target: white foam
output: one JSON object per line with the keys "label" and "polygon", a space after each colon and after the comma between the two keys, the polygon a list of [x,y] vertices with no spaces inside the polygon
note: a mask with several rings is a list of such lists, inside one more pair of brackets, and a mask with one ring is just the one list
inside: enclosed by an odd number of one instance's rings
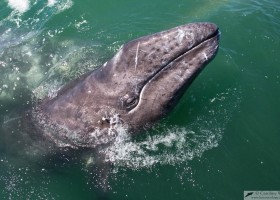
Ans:
{"label": "white foam", "polygon": [[8,5],[13,9],[21,13],[22,13],[26,12],[29,8],[29,4],[30,4],[29,0],[8,0]]}
{"label": "white foam", "polygon": [[56,7],[58,10],[58,12],[62,12],[72,7],[73,6],[73,2],[70,0],[65,0],[61,2],[56,2]]}
{"label": "white foam", "polygon": [[[209,99],[209,106],[210,110],[203,115],[199,115],[196,120],[184,127],[175,126],[169,127],[161,126],[157,127],[151,132],[155,131],[157,133],[148,134],[147,137],[137,141],[133,140],[127,132],[120,132],[118,129],[118,135],[115,141],[109,147],[104,149],[105,161],[110,163],[114,163],[115,167],[115,172],[117,172],[119,167],[125,167],[135,170],[143,168],[148,168],[150,169],[158,165],[173,165],[173,166],[182,164],[185,165],[190,161],[196,158],[200,158],[204,152],[216,147],[217,147],[221,139],[227,123],[230,121],[232,111],[236,109],[240,102],[238,98],[238,92],[235,88],[234,91],[230,90],[215,95],[215,97]],[[234,103],[231,99],[235,99]]]}
{"label": "white foam", "polygon": [[203,153],[207,150],[211,149],[218,146],[218,142],[221,137],[221,130],[209,131],[201,130],[196,133],[191,130],[184,128],[173,127],[175,128],[168,129],[161,135],[157,135],[149,137],[144,141],[136,142],[131,141],[130,138],[122,138],[121,140],[117,140],[114,145],[105,151],[107,161],[113,162],[117,166],[124,166],[128,167],[132,169],[149,168],[153,167],[157,164],[164,165],[173,165],[187,162],[197,157],[201,157]]}
{"label": "white foam", "polygon": [[56,4],[56,0],[48,0],[48,2],[47,6],[51,7],[55,5]]}

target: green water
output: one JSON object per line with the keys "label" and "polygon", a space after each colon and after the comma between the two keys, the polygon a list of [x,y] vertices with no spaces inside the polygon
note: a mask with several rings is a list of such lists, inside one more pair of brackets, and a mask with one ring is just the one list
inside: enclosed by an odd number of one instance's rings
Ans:
{"label": "green water", "polygon": [[0,0],[0,189],[0,199],[97,199],[99,194],[88,177],[97,172],[88,167],[86,163],[87,159],[75,155],[73,160],[30,157],[23,156],[20,137],[13,133],[18,132],[17,119],[22,111],[29,108],[35,100],[54,93],[57,89],[70,80],[100,65],[112,57],[119,47],[125,42],[135,38],[187,23],[201,21],[215,22],[220,28],[221,33],[220,50],[217,56],[194,82],[172,113],[152,130],[136,138],[130,138],[115,144],[107,155],[107,159],[114,163],[109,172],[109,191],[105,194],[110,199],[179,199],[233,199],[243,199],[243,190],[280,190],[280,57],[280,2],[276,0],[215,0],[211,1],[195,0],[190,1],[176,0],[172,1],[152,0],[132,1],[122,0],[86,1],[68,0],[46,1],[40,0],[20,1],[16,3],[12,1]]}

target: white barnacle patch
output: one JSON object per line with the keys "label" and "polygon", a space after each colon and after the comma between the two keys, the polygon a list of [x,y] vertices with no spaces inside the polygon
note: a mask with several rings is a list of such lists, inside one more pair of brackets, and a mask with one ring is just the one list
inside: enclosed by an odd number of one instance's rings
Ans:
{"label": "white barnacle patch", "polygon": [[181,43],[183,40],[186,34],[184,33],[186,32],[181,29],[178,29],[177,40],[178,43]]}
{"label": "white barnacle patch", "polygon": [[190,46],[192,46],[194,41],[194,33],[184,30],[180,29],[178,29],[178,32],[176,38],[177,38],[177,42],[180,44],[185,41],[186,43],[186,41],[188,42]]}
{"label": "white barnacle patch", "polygon": [[140,42],[138,42],[136,51],[135,60],[135,70],[136,72],[138,61],[138,56],[139,50]]}
{"label": "white barnacle patch", "polygon": [[116,65],[120,59],[123,53],[123,48],[121,47],[117,54],[114,56],[112,60],[114,66],[115,65]]}
{"label": "white barnacle patch", "polygon": [[127,130],[127,125],[123,124],[123,122],[119,114],[114,111],[112,111],[108,114],[109,113],[105,113],[105,115],[98,123],[102,124],[106,123],[106,128],[100,129],[95,129],[90,135],[91,138],[95,145],[102,144],[107,144],[115,140],[115,139],[118,135],[120,131],[120,130],[125,131]]}
{"label": "white barnacle patch", "polygon": [[204,51],[203,54],[203,55],[206,61],[208,60],[208,57]]}
{"label": "white barnacle patch", "polygon": [[182,74],[178,73],[174,73],[173,76],[173,78],[177,81],[183,82],[184,80],[184,78],[182,78]]}

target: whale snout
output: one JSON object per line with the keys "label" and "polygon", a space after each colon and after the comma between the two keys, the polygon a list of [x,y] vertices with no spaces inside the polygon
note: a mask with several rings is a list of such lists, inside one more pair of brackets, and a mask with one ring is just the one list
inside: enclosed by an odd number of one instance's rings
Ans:
{"label": "whale snout", "polygon": [[[165,115],[174,107],[185,91],[202,70],[215,56],[218,50],[219,42],[219,30],[216,24],[210,23],[195,23],[181,26],[165,31],[146,37],[148,38],[139,39],[138,43],[144,41],[153,56],[152,62],[146,61],[150,59],[144,57],[142,60],[143,70],[154,72],[146,77],[146,81],[142,86],[139,96],[138,104],[133,109],[129,111],[128,116],[134,127],[139,127],[138,125],[142,123],[144,124],[153,121],[155,121]],[[153,45],[147,45],[147,43],[151,43]]]}

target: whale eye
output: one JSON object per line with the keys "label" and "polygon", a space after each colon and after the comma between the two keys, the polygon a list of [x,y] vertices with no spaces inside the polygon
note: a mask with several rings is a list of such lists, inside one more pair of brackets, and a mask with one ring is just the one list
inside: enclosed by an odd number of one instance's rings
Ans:
{"label": "whale eye", "polygon": [[138,102],[138,98],[134,96],[135,97],[131,97],[126,100],[126,107],[127,109],[131,109],[135,107],[136,106]]}
{"label": "whale eye", "polygon": [[128,109],[128,110],[133,108],[137,105],[138,101],[138,97],[136,95],[130,96],[127,94],[122,98],[121,97],[122,106],[123,108]]}

